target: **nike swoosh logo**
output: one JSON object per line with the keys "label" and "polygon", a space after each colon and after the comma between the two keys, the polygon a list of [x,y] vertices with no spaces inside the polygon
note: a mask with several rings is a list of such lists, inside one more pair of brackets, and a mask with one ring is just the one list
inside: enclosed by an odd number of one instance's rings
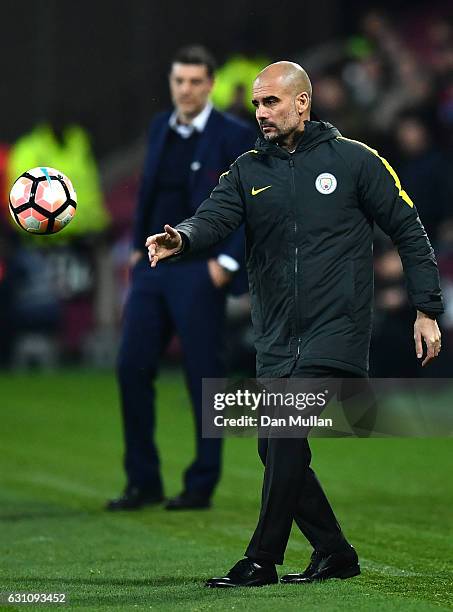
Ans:
{"label": "nike swoosh logo", "polygon": [[254,189],[256,188],[254,186],[251,191],[251,195],[254,196],[272,187],[272,185],[269,185],[258,189]]}

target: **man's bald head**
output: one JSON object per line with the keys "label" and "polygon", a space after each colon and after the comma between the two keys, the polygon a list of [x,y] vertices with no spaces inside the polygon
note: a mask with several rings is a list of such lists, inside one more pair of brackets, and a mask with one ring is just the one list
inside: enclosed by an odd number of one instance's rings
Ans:
{"label": "man's bald head", "polygon": [[303,92],[307,92],[311,103],[312,95],[312,87],[311,82],[307,73],[299,64],[288,61],[280,61],[269,65],[258,74],[255,80],[255,84],[259,86],[266,83],[273,82],[285,88],[290,93],[295,96]]}
{"label": "man's bald head", "polygon": [[304,129],[304,122],[310,119],[310,113],[312,93],[312,88],[310,80],[305,70],[298,64],[287,61],[279,61],[268,66],[261,71],[256,78],[253,85],[253,98],[252,102],[256,109],[256,117],[265,139],[279,144],[291,150],[293,145],[301,135]]}

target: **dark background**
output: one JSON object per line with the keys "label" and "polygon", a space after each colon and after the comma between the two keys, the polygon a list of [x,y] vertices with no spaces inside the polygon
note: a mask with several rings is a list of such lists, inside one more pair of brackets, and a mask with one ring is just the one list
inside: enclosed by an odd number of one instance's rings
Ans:
{"label": "dark background", "polygon": [[[319,2],[277,2],[273,0],[246,0],[239,2],[210,2],[206,0],[161,2],[142,0],[81,0],[75,3],[67,0],[52,0],[13,2],[2,2],[0,53],[2,78],[0,140],[10,142],[33,127],[38,121],[55,117],[57,113],[84,125],[92,135],[96,153],[101,156],[132,141],[144,131],[153,113],[169,103],[166,78],[169,63],[176,49],[185,44],[195,42],[204,44],[213,51],[220,64],[232,53],[262,54],[273,59],[294,59],[307,48],[356,31],[361,15],[376,4],[362,2],[326,0]],[[426,2],[379,2],[379,10],[389,6],[394,20],[404,21],[406,12],[425,6]]]}
{"label": "dark background", "polygon": [[[415,203],[438,259],[446,310],[439,322],[444,334],[442,356],[426,371],[429,376],[452,376],[453,351],[453,3],[441,1],[364,2],[331,0],[304,2],[268,0],[168,2],[103,0],[53,0],[1,2],[0,71],[1,79],[0,172],[0,361],[19,368],[22,362],[45,362],[46,350],[49,363],[85,363],[91,365],[113,365],[120,333],[122,310],[128,292],[130,235],[143,161],[147,126],[155,113],[170,106],[167,75],[174,53],[185,44],[202,44],[212,51],[220,67],[236,54],[269,62],[286,58],[306,66],[314,85],[314,109],[321,118],[331,122],[347,137],[363,141],[389,160]],[[16,144],[24,141],[42,121],[56,128],[79,123],[92,143],[100,196],[107,220],[103,225],[87,231],[82,223],[95,217],[79,208],[76,222],[53,238],[27,236],[10,222],[7,199],[12,177],[8,165]],[[377,232],[375,244],[375,314],[371,352],[374,376],[417,376],[423,373],[414,356],[412,332],[415,312],[407,297],[400,260],[392,244]],[[230,306],[230,362],[233,368],[253,370],[254,356],[249,324],[249,307],[246,297],[242,306]],[[243,116],[256,126],[253,116],[242,106]],[[73,177],[80,196],[84,179]],[[177,343],[172,343],[174,358],[178,357]],[[15,177],[26,168],[14,168]],[[46,271],[49,281],[48,289],[43,281]],[[24,357],[34,350],[38,357]],[[94,193],[91,183],[86,192]]]}

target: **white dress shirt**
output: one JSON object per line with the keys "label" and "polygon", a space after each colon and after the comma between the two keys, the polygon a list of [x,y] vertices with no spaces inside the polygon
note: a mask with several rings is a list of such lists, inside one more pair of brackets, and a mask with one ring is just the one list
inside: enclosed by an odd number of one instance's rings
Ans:
{"label": "white dress shirt", "polygon": [[188,124],[184,124],[178,123],[177,111],[175,110],[170,117],[169,122],[169,126],[173,129],[183,138],[189,138],[195,130],[198,132],[203,132],[205,128],[213,107],[212,103],[208,102],[201,112]]}
{"label": "white dress shirt", "polygon": [[[170,128],[174,130],[184,139],[189,138],[195,130],[198,132],[203,132],[207,123],[213,107],[212,103],[208,101],[208,102],[201,112],[188,124],[184,124],[178,123],[177,111],[175,110],[170,117],[169,122]],[[226,254],[221,254],[217,257],[217,261],[223,268],[232,273],[236,272],[240,267],[238,262],[232,257]],[[198,171],[201,166],[199,162],[195,161],[191,163],[191,171]]]}

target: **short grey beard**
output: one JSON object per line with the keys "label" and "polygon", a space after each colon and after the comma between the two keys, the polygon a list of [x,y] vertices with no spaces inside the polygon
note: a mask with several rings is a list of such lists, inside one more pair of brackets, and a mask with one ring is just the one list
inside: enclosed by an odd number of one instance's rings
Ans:
{"label": "short grey beard", "polygon": [[273,136],[271,135],[267,135],[263,134],[264,139],[267,141],[272,142],[276,142],[279,140],[280,136],[278,135]]}

